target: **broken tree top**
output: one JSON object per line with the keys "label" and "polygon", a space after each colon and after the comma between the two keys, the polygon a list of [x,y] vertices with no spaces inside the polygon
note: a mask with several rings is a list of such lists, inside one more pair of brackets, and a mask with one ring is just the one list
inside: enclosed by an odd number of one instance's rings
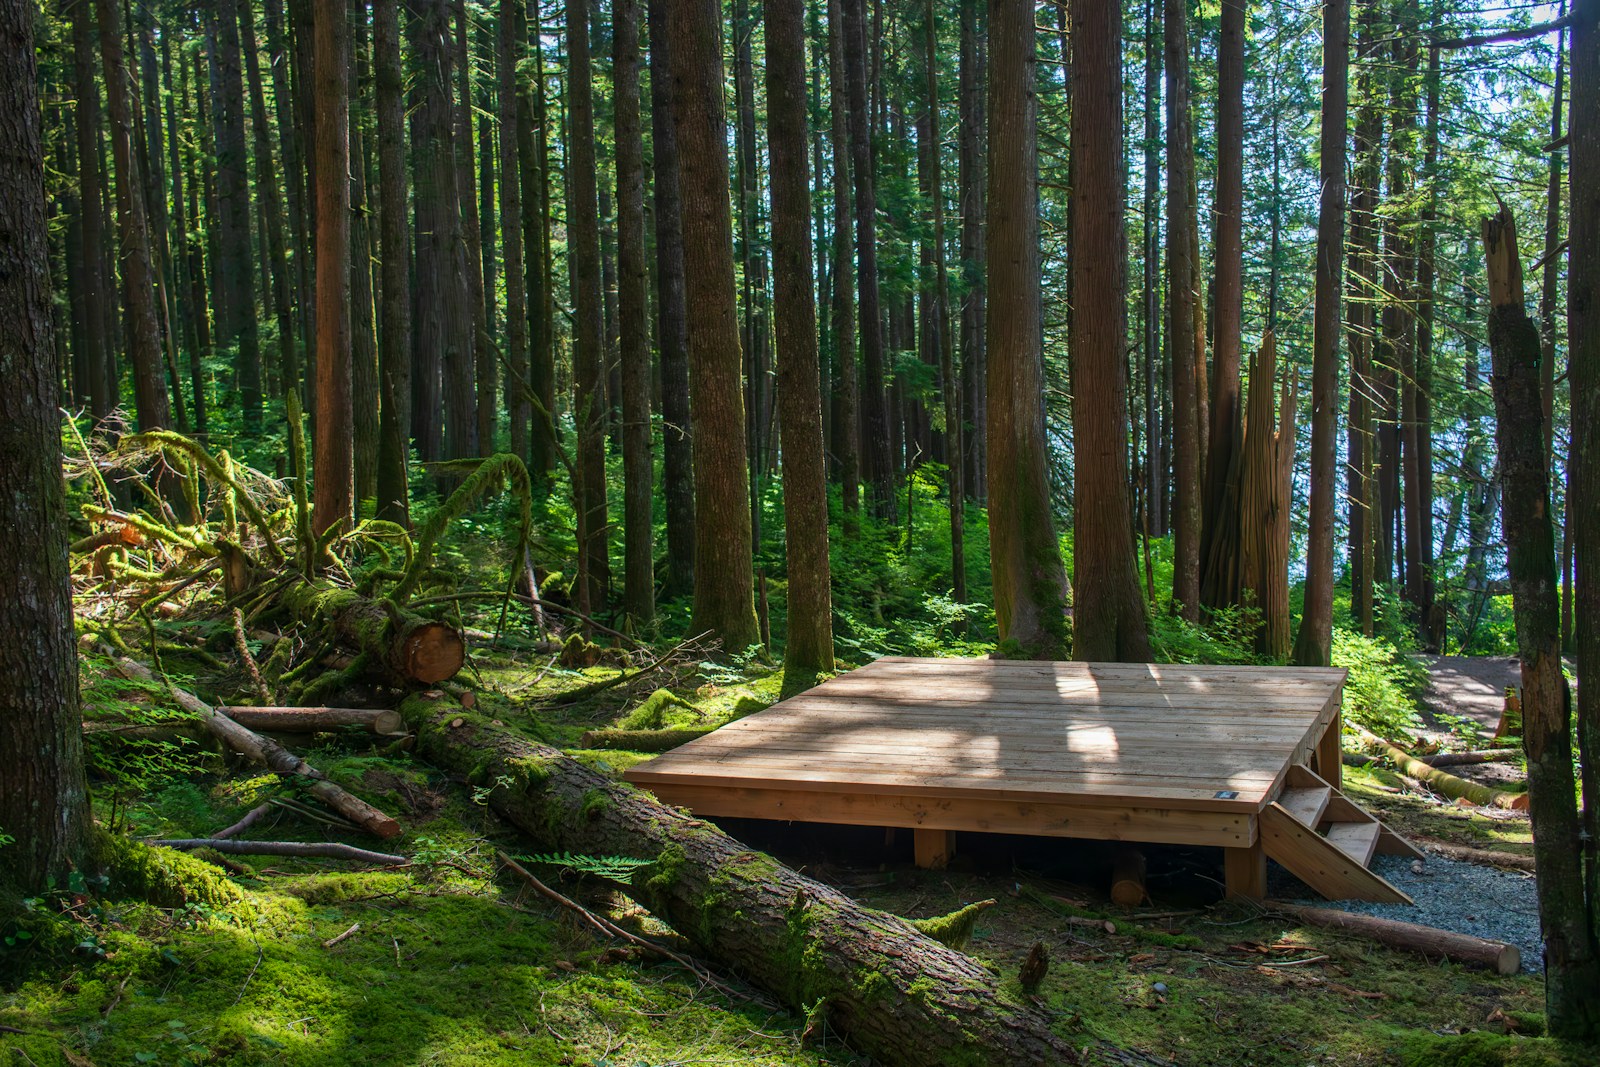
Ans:
{"label": "broken tree top", "polygon": [[[1254,896],[1263,850],[1291,867],[1301,857],[1371,894],[1385,895],[1365,869],[1374,850],[1399,850],[1402,844],[1338,792],[1342,669],[1015,661],[886,657],[630,769],[626,779],[699,814],[914,828],[929,831],[981,831],[1216,846],[1240,852],[1228,863],[1231,888]],[[1351,847],[1326,855],[1330,841]]]}

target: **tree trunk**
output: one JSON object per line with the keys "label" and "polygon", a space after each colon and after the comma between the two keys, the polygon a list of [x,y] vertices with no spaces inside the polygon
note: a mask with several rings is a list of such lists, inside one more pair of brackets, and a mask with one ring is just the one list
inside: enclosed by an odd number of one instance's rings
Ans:
{"label": "tree trunk", "polygon": [[1375,84],[1377,4],[1367,4],[1362,8],[1357,54],[1360,59],[1357,80],[1358,116],[1354,131],[1355,160],[1350,193],[1350,243],[1346,322],[1350,355],[1349,476],[1349,530],[1352,577],[1352,612],[1363,633],[1371,637],[1374,629],[1374,587],[1376,582],[1377,496],[1373,467],[1376,450],[1372,399],[1376,391],[1372,360],[1375,298],[1378,290],[1376,270],[1377,242],[1376,206],[1382,144],[1382,113]]}
{"label": "tree trunk", "polygon": [[991,291],[988,324],[988,452],[990,467],[990,532],[995,610],[1001,644],[997,654],[1012,658],[1061,659],[1067,654],[1070,603],[1052,516],[1047,478],[1048,455],[1045,435],[1038,213],[1035,71],[1033,6],[1023,0],[991,0],[989,10],[991,57],[989,88],[988,233],[987,279]]}
{"label": "tree trunk", "polygon": [[869,103],[867,67],[868,35],[863,0],[841,0],[843,53],[853,188],[858,286],[858,327],[861,361],[858,393],[863,477],[871,489],[875,511],[891,520],[895,511],[894,478],[889,419],[885,387],[885,355],[878,269],[877,202],[875,189],[872,119]]}
{"label": "tree trunk", "polygon": [[[1229,474],[1234,468],[1239,440],[1243,297],[1243,196],[1245,33],[1249,0],[1222,0],[1217,67],[1216,155],[1214,265],[1213,359],[1208,425],[1199,431],[1207,436],[1201,500],[1201,531],[1198,560],[1203,568],[1209,562],[1214,544],[1229,537],[1226,528],[1235,518],[1228,504]],[[1201,602],[1208,608],[1220,606],[1220,602],[1206,596],[1207,584],[1202,580]]]}
{"label": "tree trunk", "polygon": [[354,516],[350,296],[349,66],[350,57],[348,8],[339,3],[321,8],[314,25],[315,57],[313,78],[317,102],[315,135],[317,316],[316,321],[316,418],[314,426],[314,531],[319,535]]}
{"label": "tree trunk", "polygon": [[983,22],[984,5],[978,0],[960,0],[961,26],[959,172],[961,225],[960,258],[963,265],[965,295],[961,311],[961,361],[963,373],[963,411],[973,430],[967,436],[965,485],[972,499],[987,501],[987,477],[986,316],[986,283],[979,265],[987,261],[984,207],[986,200],[985,164],[987,39]]}
{"label": "tree trunk", "polygon": [[498,377],[487,323],[477,176],[474,161],[476,142],[474,131],[472,67],[467,28],[467,8],[464,0],[454,7],[455,38],[453,63],[457,79],[455,149],[462,237],[460,248],[464,258],[462,275],[468,302],[464,314],[469,332],[471,361],[463,376],[471,382],[471,454],[484,457],[494,454],[495,405],[498,394]]}
{"label": "tree trunk", "polygon": [[860,503],[861,451],[855,298],[855,268],[851,224],[853,216],[849,126],[844,53],[845,22],[841,0],[830,0],[828,33],[830,109],[833,170],[833,281],[831,313],[836,380],[833,439],[847,531],[853,530]]}
{"label": "tree trunk", "polygon": [[536,479],[546,480],[559,462],[556,388],[554,354],[555,310],[551,261],[548,163],[549,159],[542,20],[539,4],[531,5],[534,78],[529,82],[527,98],[518,103],[519,153],[523,159],[522,181],[524,197],[524,246],[527,263],[527,287],[530,312],[530,385],[540,409],[534,411],[531,438],[533,458],[532,472]]}
{"label": "tree trunk", "polygon": [[762,538],[760,499],[769,459],[768,432],[771,422],[771,360],[767,314],[767,263],[761,226],[760,168],[756,139],[756,111],[752,37],[754,26],[747,0],[734,0],[730,16],[733,35],[735,120],[735,177],[737,202],[736,257],[740,265],[742,320],[741,344],[745,365],[747,440],[753,544],[760,545]]}
{"label": "tree trunk", "polygon": [[[795,1009],[819,1011],[854,1047],[885,1064],[1005,1063],[1015,1065],[1077,1062],[1077,1052],[1052,1034],[1043,1016],[1002,996],[997,979],[977,962],[915,931],[904,920],[863,907],[830,887],[803,877],[680,810],[667,808],[547,747],[518,737],[438,700],[410,698],[401,710],[419,735],[418,752],[441,768],[494,782],[508,776],[511,786],[489,791],[489,805],[549,848],[653,858],[655,863],[637,872],[631,889],[647,907],[690,939],[699,955],[711,962],[730,966]],[[693,97],[678,96],[688,114]],[[713,25],[707,17],[704,31],[715,39]],[[685,162],[693,139],[684,136]],[[690,50],[674,52],[675,65]],[[726,288],[732,305],[731,268]],[[685,182],[685,202],[694,196]]]}
{"label": "tree trunk", "polygon": [[695,551],[694,482],[685,297],[685,273],[678,149],[674,124],[675,105],[668,56],[671,42],[665,28],[665,0],[647,0],[651,79],[651,119],[656,249],[657,342],[660,354],[663,479],[666,519],[667,562],[663,596],[678,597],[693,592]]}
{"label": "tree trunk", "polygon": [[[199,233],[190,231],[187,220],[193,220],[197,228],[202,224],[200,188],[204,183],[198,176],[197,152],[192,138],[174,138],[172,143],[184,142],[181,160],[173,169],[183,171],[187,185],[184,209],[181,213],[175,212],[182,224],[179,235],[184,258],[185,296],[188,307],[187,320],[193,329],[193,345],[188,357],[195,432],[203,437],[207,431],[209,404],[205,376],[205,363],[211,352],[212,339],[207,293],[204,243]],[[181,53],[178,63],[178,94],[185,114],[191,114],[191,64],[184,62]]]}
{"label": "tree trunk", "polygon": [[[1585,844],[1574,802],[1571,696],[1561,665],[1553,523],[1550,515],[1549,467],[1545,457],[1540,374],[1541,345],[1538,330],[1526,313],[1514,218],[1503,204],[1499,214],[1484,220],[1483,231],[1491,303],[1489,324],[1498,443],[1504,479],[1502,513],[1521,667],[1524,747],[1527,759],[1541,923],[1545,944],[1546,1004],[1552,1033],[1589,1040],[1600,1034],[1600,1002],[1592,994],[1600,980],[1600,951],[1585,883],[1585,860],[1592,860],[1593,842]],[[1578,115],[1578,35],[1574,38],[1574,116]],[[1575,177],[1581,162],[1574,158]]]}
{"label": "tree trunk", "polygon": [[127,351],[132,364],[139,429],[146,430],[167,427],[170,415],[163,373],[163,360],[154,295],[155,282],[144,199],[138,187],[132,140],[133,119],[122,49],[122,27],[120,9],[114,0],[96,0],[101,54],[106,87],[116,179],[117,212],[120,232],[120,256]]}
{"label": "tree trunk", "polygon": [[807,88],[804,0],[767,0],[765,7],[768,135],[771,184],[779,418],[781,427],[788,594],[788,623],[784,665],[786,689],[793,690],[802,678],[834,670],[828,539],[828,510],[810,233],[811,209],[808,165]]}
{"label": "tree trunk", "polygon": [[[1147,539],[1165,535],[1162,507],[1166,483],[1162,452],[1160,385],[1165,371],[1161,348],[1161,246],[1159,212],[1160,195],[1161,87],[1164,71],[1164,49],[1161,33],[1161,19],[1156,17],[1158,0],[1145,0],[1146,30],[1145,34],[1143,180],[1143,246],[1142,338],[1143,344],[1145,445],[1144,514],[1143,533]],[[1152,576],[1150,594],[1154,596]]]}
{"label": "tree trunk", "polygon": [[726,120],[722,95],[720,7],[716,0],[689,0],[667,23],[684,229],[684,259],[696,268],[686,273],[686,302],[693,411],[696,535],[695,592],[691,631],[710,633],[728,654],[738,654],[760,639],[753,603],[753,578],[740,354],[734,282]]}
{"label": "tree trunk", "polygon": [[1198,620],[1200,604],[1201,446],[1198,401],[1200,385],[1193,356],[1198,342],[1195,327],[1199,295],[1195,286],[1198,250],[1194,247],[1193,153],[1189,90],[1189,44],[1185,0],[1164,0],[1164,39],[1168,80],[1167,109],[1167,216],[1168,320],[1173,372],[1174,503],[1173,507],[1174,561],[1173,591],[1174,610],[1190,621]]}
{"label": "tree trunk", "polygon": [[218,0],[216,12],[216,51],[212,58],[219,93],[212,104],[216,143],[216,168],[220,216],[221,262],[217,267],[220,286],[217,296],[218,332],[222,343],[235,347],[234,375],[246,433],[253,434],[260,430],[262,411],[262,376],[252,274],[250,217],[253,204],[248,185],[244,106],[241,73],[238,0]]}
{"label": "tree trunk", "polygon": [[[86,865],[93,827],[84,772],[76,654],[69,583],[65,492],[60,461],[60,357],[53,338],[43,151],[33,30],[38,16],[34,3],[6,0],[0,6],[0,174],[0,352],[7,385],[0,392],[0,530],[0,602],[7,604],[7,623],[0,635],[0,667],[7,681],[0,727],[0,751],[7,753],[6,787],[0,791],[0,828],[16,840],[5,850],[6,880],[26,892],[36,891]],[[126,124],[119,122],[118,138],[127,137]]]}
{"label": "tree trunk", "polygon": [[381,269],[379,314],[380,418],[376,517],[409,525],[408,457],[411,420],[412,337],[410,259],[403,124],[405,112],[398,9],[398,0],[373,0],[373,30],[379,177],[379,212]]}
{"label": "tree trunk", "polygon": [[[1073,658],[1103,661],[1142,661],[1150,659],[1145,602],[1138,585],[1127,472],[1128,413],[1124,364],[1126,272],[1124,221],[1120,210],[1105,210],[1105,205],[1123,203],[1124,183],[1120,7],[1082,0],[1074,5],[1074,106],[1071,123],[1074,223],[1073,289],[1076,301],[1069,342],[1073,360],[1074,510],[1075,525]],[[1001,350],[991,336],[990,365],[1001,362]],[[1002,291],[991,271],[994,294]],[[991,496],[999,490],[999,479],[993,479]],[[996,432],[993,412],[989,431]]]}
{"label": "tree trunk", "polygon": [[530,389],[526,263],[524,255],[523,174],[530,161],[523,159],[519,123],[526,97],[525,78],[521,68],[527,57],[527,26],[525,0],[500,0],[498,8],[496,85],[498,100],[498,141],[501,166],[498,187],[502,253],[506,295],[506,387],[504,393],[510,428],[510,451],[531,464],[530,437],[533,410],[525,391]]}
{"label": "tree trunk", "polygon": [[371,212],[368,190],[369,159],[364,132],[366,107],[361,100],[361,86],[371,83],[368,54],[367,5],[365,0],[350,0],[349,17],[355,28],[352,63],[349,68],[350,279],[349,292],[354,499],[358,509],[363,501],[376,500],[378,438],[380,434],[381,391],[378,365],[372,265],[373,251]]}
{"label": "tree trunk", "polygon": [[298,102],[291,93],[290,56],[285,36],[281,0],[264,0],[263,20],[274,99],[274,106],[284,170],[285,200],[289,222],[289,244],[293,249],[297,282],[290,286],[291,297],[297,309],[296,325],[298,334],[290,343],[308,349],[311,341],[312,269],[309,234],[310,228],[306,170],[298,118]]}
{"label": "tree trunk", "polygon": [[1323,90],[1321,104],[1320,165],[1321,189],[1317,230],[1317,260],[1313,303],[1312,422],[1309,517],[1304,605],[1293,657],[1296,664],[1327,667],[1331,661],[1334,548],[1334,530],[1337,508],[1337,425],[1340,306],[1345,221],[1348,76],[1350,34],[1349,0],[1332,0],[1323,9]]}
{"label": "tree trunk", "polygon": [[617,230],[619,354],[621,368],[625,554],[624,609],[636,627],[648,627],[654,616],[653,484],[651,405],[651,356],[645,238],[643,133],[640,109],[640,0],[616,0],[612,8],[614,108],[618,219]]}
{"label": "tree trunk", "polygon": [[83,314],[74,318],[81,323],[85,351],[80,355],[86,367],[86,392],[91,412],[98,421],[108,415],[118,402],[114,357],[110,344],[109,317],[114,306],[113,291],[104,271],[106,218],[100,207],[104,196],[100,159],[101,122],[99,88],[94,76],[94,14],[90,0],[74,0],[70,8],[73,36],[75,116],[80,212],[80,290]]}
{"label": "tree trunk", "polygon": [[1407,421],[1407,533],[1409,550],[1414,556],[1414,568],[1407,568],[1418,617],[1419,638],[1426,651],[1441,652],[1444,639],[1444,607],[1435,603],[1434,566],[1432,400],[1435,265],[1441,76],[1439,50],[1431,48],[1425,81],[1427,109],[1423,179],[1426,184],[1417,240],[1414,358],[1412,373],[1412,402]]}

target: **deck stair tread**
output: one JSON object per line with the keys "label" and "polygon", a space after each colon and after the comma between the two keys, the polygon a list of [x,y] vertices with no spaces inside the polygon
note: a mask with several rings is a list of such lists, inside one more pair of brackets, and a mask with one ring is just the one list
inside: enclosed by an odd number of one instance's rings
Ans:
{"label": "deck stair tread", "polygon": [[1318,786],[1286,788],[1278,800],[1297,821],[1312,827],[1317,826],[1332,794],[1331,786],[1323,785]]}
{"label": "deck stair tread", "polygon": [[1331,899],[1359,899],[1382,902],[1410,902],[1410,898],[1367,867],[1376,851],[1406,854],[1415,850],[1410,844],[1303,764],[1291,765],[1279,796],[1260,812],[1260,834],[1266,854],[1321,894]]}
{"label": "deck stair tread", "polygon": [[1324,837],[1364,867],[1370,862],[1379,834],[1379,826],[1376,820],[1365,822],[1339,822],[1329,824],[1324,831]]}

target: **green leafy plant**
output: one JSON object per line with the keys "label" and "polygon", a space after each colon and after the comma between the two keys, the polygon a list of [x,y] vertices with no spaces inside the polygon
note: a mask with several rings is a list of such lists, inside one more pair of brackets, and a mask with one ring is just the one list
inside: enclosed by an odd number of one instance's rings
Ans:
{"label": "green leafy plant", "polygon": [[632,884],[633,876],[638,869],[649,865],[655,861],[619,856],[593,856],[564,852],[533,855],[522,858],[528,862],[558,867],[579,873],[593,875],[622,884]]}

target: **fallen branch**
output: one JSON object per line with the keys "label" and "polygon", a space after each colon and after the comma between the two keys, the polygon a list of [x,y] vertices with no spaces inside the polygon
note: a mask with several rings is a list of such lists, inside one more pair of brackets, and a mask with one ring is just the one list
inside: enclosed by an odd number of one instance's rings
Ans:
{"label": "fallen branch", "polygon": [[650,674],[671,661],[684,649],[708,635],[708,631],[683,640],[642,668],[631,673],[624,671],[611,678],[598,681],[564,692],[550,702],[558,706],[577,702],[624,683],[633,681]]}
{"label": "fallen branch", "polygon": [[[197,717],[206,730],[230,748],[286,777],[297,777],[308,780],[308,790],[330,807],[373,834],[385,839],[397,836],[403,831],[396,820],[329,781],[319,771],[274,741],[246,728],[191,694],[169,684],[168,688],[177,704]],[[117,670],[123,677],[150,683],[158,681],[157,677],[146,667],[126,657],[117,659]]]}
{"label": "fallen branch", "polygon": [[253,808],[238,821],[213,835],[213,840],[220,840],[234,837],[253,825],[272,810],[274,806],[269,800]]}
{"label": "fallen branch", "polygon": [[301,733],[336,730],[350,726],[358,726],[373,734],[387,735],[403,733],[403,722],[399,714],[391,710],[332,707],[257,707],[219,706],[216,710],[249,729],[288,733]]}
{"label": "fallen branch", "polygon": [[1419,954],[1429,958],[1442,959],[1488,968],[1503,976],[1517,973],[1521,966],[1521,951],[1514,945],[1420,925],[1371,916],[1273,901],[1266,905],[1273,911],[1287,915],[1303,923],[1362,936],[1390,947]]}
{"label": "fallen branch", "polygon": [[325,949],[330,949],[358,932],[360,928],[360,923],[356,922],[340,934],[321,943]]}
{"label": "fallen branch", "polygon": [[1428,840],[1416,842],[1428,851],[1449,859],[1482,865],[1516,869],[1531,872],[1535,871],[1535,858],[1530,856],[1476,848]]}
{"label": "fallen branch", "polygon": [[433,685],[453,677],[465,663],[465,641],[455,627],[399,609],[387,600],[373,600],[356,591],[321,580],[291,582],[276,598],[276,603],[308,625],[329,627],[335,640],[367,656],[366,666],[391,683],[406,686]]}
{"label": "fallen branch", "polygon": [[1401,772],[1426,783],[1433,790],[1452,799],[1464,800],[1480,806],[1492,806],[1507,810],[1526,811],[1529,803],[1528,794],[1506,792],[1463,779],[1431,766],[1394,745],[1365,730],[1359,730],[1367,745],[1391,761]]}
{"label": "fallen branch", "polygon": [[924,936],[899,917],[876,911],[747,847],[710,825],[479,715],[466,713],[442,697],[415,694],[399,709],[418,737],[418,752],[443,769],[492,785],[485,796],[489,805],[547,849],[654,858],[654,863],[635,872],[629,893],[693,943],[697,954],[715,966],[733,970],[796,1010],[815,1012],[861,1051],[886,1064],[997,1063],[1021,1065],[1078,1063],[1079,1052],[1054,1034],[1045,1015],[1004,995],[999,980],[977,961]]}
{"label": "fallen branch", "polygon": [[211,838],[150,840],[149,844],[187,851],[206,847],[225,854],[256,855],[337,859],[385,866],[406,864],[408,860],[403,856],[375,852],[341,843],[327,842],[319,843],[254,841],[240,841],[219,837]]}
{"label": "fallen branch", "polygon": [[588,749],[608,749],[658,753],[672,749],[713,732],[712,728],[682,728],[650,730],[600,729],[587,731],[579,737],[578,747]]}

